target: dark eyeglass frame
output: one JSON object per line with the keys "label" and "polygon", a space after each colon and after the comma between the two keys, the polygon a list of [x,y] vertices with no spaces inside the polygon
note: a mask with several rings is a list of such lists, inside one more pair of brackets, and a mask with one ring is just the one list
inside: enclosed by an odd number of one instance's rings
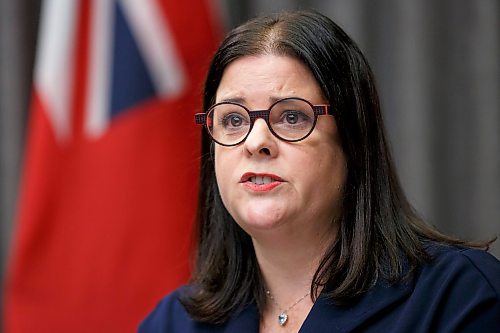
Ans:
{"label": "dark eyeglass frame", "polygon": [[[305,139],[314,131],[317,121],[317,117],[323,115],[329,115],[334,116],[332,107],[327,104],[317,104],[315,105],[304,99],[299,97],[288,97],[275,101],[268,109],[258,110],[250,110],[242,104],[235,102],[229,102],[231,101],[217,103],[210,107],[206,112],[195,114],[195,120],[196,124],[203,125],[212,140],[220,145],[229,147],[238,145],[245,141],[252,130],[256,119],[261,118],[265,121],[271,133],[279,139],[288,142],[297,142]],[[298,139],[287,139],[282,137],[275,132],[272,127],[269,120],[271,109],[277,104],[286,100],[299,100],[305,102],[312,108],[314,115],[314,119],[312,127],[306,135]],[[250,119],[250,126],[248,132],[240,141],[230,144],[221,143],[214,138],[208,128],[207,121],[207,115],[216,107],[222,105],[226,105],[228,104],[237,105],[247,111]]]}

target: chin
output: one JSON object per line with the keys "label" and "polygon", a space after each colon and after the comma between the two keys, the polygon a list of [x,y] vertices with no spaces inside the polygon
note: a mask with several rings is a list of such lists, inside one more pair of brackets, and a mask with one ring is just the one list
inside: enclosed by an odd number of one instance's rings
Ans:
{"label": "chin", "polygon": [[246,214],[246,218],[242,219],[243,221],[237,223],[247,232],[252,236],[252,231],[263,231],[276,229],[283,225],[286,220],[282,214],[276,214],[276,212],[267,212],[269,213],[261,212],[255,212],[251,211]]}

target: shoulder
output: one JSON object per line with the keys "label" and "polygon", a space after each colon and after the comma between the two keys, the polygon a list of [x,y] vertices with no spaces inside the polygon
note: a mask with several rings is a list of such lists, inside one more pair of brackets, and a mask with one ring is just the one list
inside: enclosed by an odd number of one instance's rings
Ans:
{"label": "shoulder", "polygon": [[453,284],[467,281],[467,284],[473,284],[484,287],[485,291],[487,290],[498,298],[500,294],[500,263],[497,258],[485,251],[481,250],[431,244],[426,249],[432,258],[430,262],[422,266],[419,279],[433,277],[438,279],[442,283],[448,280]]}
{"label": "shoulder", "polygon": [[189,286],[182,286],[171,293],[162,299],[151,313],[140,323],[138,331],[140,333],[158,333],[163,332],[178,333],[218,332],[217,327],[213,325],[208,325],[195,321],[191,318],[181,302],[182,297],[188,293],[190,288]]}
{"label": "shoulder", "polygon": [[493,256],[485,251],[466,248],[460,248],[438,245],[432,245],[427,248],[428,253],[432,256],[432,260],[423,266],[415,278],[415,284],[410,303],[426,311],[421,312],[421,320],[427,319],[435,324],[434,328],[441,332],[454,331],[462,331],[467,332],[495,330],[500,327],[500,262]]}
{"label": "shoulder", "polygon": [[175,330],[175,326],[184,327],[190,320],[188,315],[180,301],[180,296],[184,291],[186,287],[181,287],[162,299],[155,308],[141,323],[138,331],[139,333],[162,332],[182,332],[179,330]]}
{"label": "shoulder", "polygon": [[205,323],[193,320],[182,304],[181,299],[188,295],[193,286],[183,286],[174,291],[161,300],[155,308],[141,323],[137,333],[158,333],[162,332],[175,333],[195,333],[240,332],[258,332],[258,327],[259,319],[257,309],[254,303],[248,304],[244,306],[239,310],[235,312],[227,322],[223,324],[215,324]]}

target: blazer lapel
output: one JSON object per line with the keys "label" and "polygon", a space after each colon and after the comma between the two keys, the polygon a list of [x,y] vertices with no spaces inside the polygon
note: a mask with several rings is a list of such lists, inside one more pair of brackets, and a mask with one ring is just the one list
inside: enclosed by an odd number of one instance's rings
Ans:
{"label": "blazer lapel", "polygon": [[352,305],[343,307],[337,306],[331,301],[322,295],[318,298],[298,333],[335,332],[349,332],[360,326],[369,319],[396,302],[409,296],[413,289],[413,280],[402,283],[392,285],[385,283],[378,283],[361,297]]}

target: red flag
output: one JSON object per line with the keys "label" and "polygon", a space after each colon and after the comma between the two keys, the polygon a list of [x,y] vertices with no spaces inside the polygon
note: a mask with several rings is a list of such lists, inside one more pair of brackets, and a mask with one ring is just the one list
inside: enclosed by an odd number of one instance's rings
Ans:
{"label": "red flag", "polygon": [[186,281],[189,274],[187,260],[195,208],[199,163],[199,129],[193,125],[193,114],[200,110],[202,81],[217,42],[217,30],[213,24],[211,9],[204,0],[141,0],[89,1],[46,0],[43,7],[34,83],[34,89],[16,230],[5,290],[5,333],[40,332],[134,332],[140,321],[164,294]]}

